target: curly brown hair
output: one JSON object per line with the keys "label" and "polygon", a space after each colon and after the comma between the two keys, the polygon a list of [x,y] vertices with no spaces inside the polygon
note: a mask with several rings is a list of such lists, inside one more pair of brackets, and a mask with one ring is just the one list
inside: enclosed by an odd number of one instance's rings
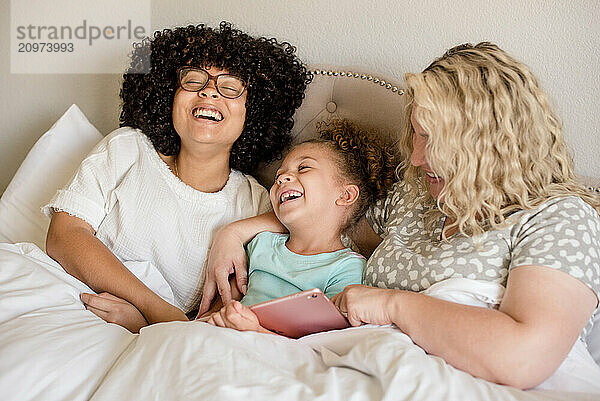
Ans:
{"label": "curly brown hair", "polygon": [[395,170],[398,163],[397,155],[394,150],[395,146],[380,133],[362,128],[350,120],[344,119],[333,119],[329,121],[324,121],[317,124],[318,138],[308,140],[302,143],[321,143],[327,145],[337,157],[336,164],[344,181],[357,185],[359,189],[359,195],[353,211],[341,229],[346,231],[352,228],[376,201],[385,197],[390,187],[396,180]]}
{"label": "curly brown hair", "polygon": [[[215,67],[238,75],[247,82],[246,119],[242,133],[231,149],[230,166],[245,173],[253,173],[261,161],[267,163],[281,157],[281,153],[291,142],[292,117],[296,109],[301,105],[306,87],[313,77],[295,54],[296,49],[288,43],[262,37],[256,38],[233,28],[230,23],[222,22],[218,29],[203,25],[180,27],[155,32],[153,38],[146,38],[134,46],[130,67],[124,75],[120,95],[122,102],[120,125],[139,129],[150,139],[156,150],[165,155],[177,155],[180,149],[180,139],[173,126],[172,117],[172,106],[177,84],[176,69],[184,65],[192,65],[206,68]],[[146,75],[141,71],[150,71]]]}

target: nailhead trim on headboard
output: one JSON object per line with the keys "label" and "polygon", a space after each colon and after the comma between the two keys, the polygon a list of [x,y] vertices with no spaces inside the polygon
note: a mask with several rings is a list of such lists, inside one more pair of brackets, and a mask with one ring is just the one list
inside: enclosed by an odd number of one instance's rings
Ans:
{"label": "nailhead trim on headboard", "polygon": [[594,177],[578,176],[580,181],[580,182],[584,184],[586,190],[592,193],[592,194],[600,196],[600,182],[598,178]]}
{"label": "nailhead trim on headboard", "polygon": [[585,188],[591,192],[594,192],[595,194],[600,195],[600,186],[596,187],[590,186],[588,186]]}
{"label": "nailhead trim on headboard", "polygon": [[375,84],[378,84],[386,89],[390,90],[394,93],[396,93],[400,96],[404,94],[404,90],[385,81],[371,75],[365,74],[349,71],[345,71],[323,70],[315,69],[317,70],[309,70],[309,73],[315,75],[338,76],[352,78],[358,78],[369,81]]}

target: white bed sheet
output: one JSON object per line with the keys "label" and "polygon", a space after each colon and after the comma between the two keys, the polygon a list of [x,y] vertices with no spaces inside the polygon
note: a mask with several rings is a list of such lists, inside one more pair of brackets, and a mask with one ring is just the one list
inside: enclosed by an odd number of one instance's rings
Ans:
{"label": "white bed sheet", "polygon": [[243,399],[338,400],[596,400],[599,394],[570,393],[551,391],[523,391],[490,383],[453,368],[439,358],[428,355],[397,330],[384,327],[367,327],[327,333],[299,341],[256,333],[242,333],[197,322],[164,323],[145,328],[137,336],[118,326],[106,323],[84,309],[79,299],[79,292],[90,291],[85,285],[67,274],[34,244],[0,244],[0,391],[3,399],[34,400],[196,399],[235,400]]}

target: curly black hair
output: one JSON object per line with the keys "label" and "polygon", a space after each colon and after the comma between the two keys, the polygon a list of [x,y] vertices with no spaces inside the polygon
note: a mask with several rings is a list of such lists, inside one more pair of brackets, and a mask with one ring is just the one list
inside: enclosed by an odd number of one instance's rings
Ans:
{"label": "curly black hair", "polygon": [[385,197],[390,187],[396,180],[395,171],[399,160],[393,144],[390,140],[380,133],[362,128],[350,120],[336,118],[329,121],[324,121],[317,124],[318,138],[306,140],[302,143],[323,143],[333,150],[337,157],[336,164],[343,178],[348,182],[357,185],[359,189],[359,196],[354,209],[342,228],[346,232],[352,229],[359,220],[376,201]]}
{"label": "curly black hair", "polygon": [[295,54],[296,49],[288,43],[262,37],[256,38],[233,28],[230,23],[222,22],[218,29],[203,25],[180,27],[155,32],[153,38],[146,38],[134,46],[130,67],[124,75],[120,95],[122,102],[120,125],[139,129],[150,139],[156,150],[166,155],[177,155],[180,148],[180,139],[173,126],[172,117],[173,100],[178,83],[176,73],[177,68],[184,65],[192,65],[206,68],[215,67],[238,75],[247,82],[246,119],[242,133],[233,145],[230,156],[230,167],[246,173],[253,173],[261,162],[267,163],[281,157],[281,153],[291,142],[292,116],[302,102],[307,84],[311,82],[312,76]]}

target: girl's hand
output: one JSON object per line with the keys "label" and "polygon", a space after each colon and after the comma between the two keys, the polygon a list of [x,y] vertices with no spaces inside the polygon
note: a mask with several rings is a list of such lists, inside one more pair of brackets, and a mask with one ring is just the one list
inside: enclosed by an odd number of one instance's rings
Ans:
{"label": "girl's hand", "polygon": [[261,326],[255,314],[246,306],[237,301],[233,301],[226,305],[219,311],[214,313],[208,318],[207,323],[217,326],[235,329],[241,331],[254,331],[264,333],[272,333]]}
{"label": "girl's hand", "polygon": [[395,323],[391,319],[392,314],[391,309],[395,306],[393,302],[393,297],[395,290],[384,289],[362,285],[350,285],[330,299],[342,313],[347,313],[347,318],[352,326],[358,326],[362,324],[373,324],[382,325]]}
{"label": "girl's hand", "polygon": [[141,328],[148,325],[147,321],[138,309],[130,303],[107,292],[97,294],[81,293],[80,298],[87,309],[107,322],[117,324],[127,329],[133,333],[138,333]]}
{"label": "girl's hand", "polygon": [[226,227],[218,233],[211,247],[206,268],[206,278],[199,310],[198,316],[200,316],[209,310],[212,302],[219,293],[224,304],[227,305],[232,299],[232,285],[230,287],[229,276],[234,273],[237,287],[242,294],[246,294],[247,278],[246,253],[244,247],[244,242],[234,233]]}

